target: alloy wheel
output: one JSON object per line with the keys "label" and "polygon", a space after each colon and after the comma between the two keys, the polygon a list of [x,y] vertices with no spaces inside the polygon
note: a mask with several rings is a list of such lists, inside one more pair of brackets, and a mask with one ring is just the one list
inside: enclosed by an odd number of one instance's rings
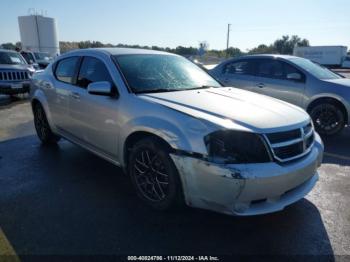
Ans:
{"label": "alloy wheel", "polygon": [[338,132],[343,128],[344,124],[344,118],[342,113],[338,108],[333,105],[328,104],[324,104],[315,107],[311,114],[316,130],[320,133],[329,135],[334,134]]}
{"label": "alloy wheel", "polygon": [[135,180],[137,186],[141,194],[147,199],[154,202],[159,202],[163,200],[167,197],[169,189],[169,176],[166,170],[161,158],[158,153],[151,150],[142,150],[137,153],[133,167],[134,168]]}
{"label": "alloy wheel", "polygon": [[34,123],[39,137],[45,139],[46,136],[47,138],[48,132],[48,127],[46,117],[41,106],[36,106],[35,111]]}

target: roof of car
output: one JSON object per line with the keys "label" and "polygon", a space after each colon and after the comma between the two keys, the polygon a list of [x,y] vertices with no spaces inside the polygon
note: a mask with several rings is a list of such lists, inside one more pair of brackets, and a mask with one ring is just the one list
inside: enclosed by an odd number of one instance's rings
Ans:
{"label": "roof of car", "polygon": [[172,55],[171,53],[167,53],[167,52],[153,50],[147,49],[127,48],[86,48],[88,49],[84,49],[74,50],[69,52],[70,54],[74,53],[85,52],[101,52],[106,54],[115,55],[122,55],[141,54],[163,54]]}
{"label": "roof of car", "polygon": [[247,55],[238,57],[237,59],[248,58],[276,58],[289,59],[297,57],[295,56],[289,55],[273,54],[256,54],[254,55]]}

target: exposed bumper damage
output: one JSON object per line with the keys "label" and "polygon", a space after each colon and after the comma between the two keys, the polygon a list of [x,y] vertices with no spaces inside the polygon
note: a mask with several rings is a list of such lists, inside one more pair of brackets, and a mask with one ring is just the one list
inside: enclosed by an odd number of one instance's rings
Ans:
{"label": "exposed bumper damage", "polygon": [[283,209],[287,206],[301,199],[311,191],[318,179],[317,167],[321,164],[323,155],[323,145],[318,136],[310,153],[301,159],[293,162],[281,165],[275,162],[256,164],[217,164],[208,162],[204,160],[188,156],[171,154],[171,156],[179,171],[182,181],[186,203],[190,206],[211,210],[232,215],[255,215],[275,212]]}

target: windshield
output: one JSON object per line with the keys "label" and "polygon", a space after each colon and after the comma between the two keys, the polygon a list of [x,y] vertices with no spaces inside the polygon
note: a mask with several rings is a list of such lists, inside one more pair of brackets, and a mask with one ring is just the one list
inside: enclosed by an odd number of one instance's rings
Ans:
{"label": "windshield", "polygon": [[50,60],[51,58],[48,53],[36,52],[34,52],[34,55],[37,60]]}
{"label": "windshield", "polygon": [[0,52],[0,64],[6,64],[10,65],[21,64],[26,64],[25,60],[24,60],[20,54],[13,52]]}
{"label": "windshield", "polygon": [[293,58],[289,60],[291,61],[311,74],[317,78],[322,79],[335,79],[342,78],[328,69],[317,64],[309,60],[301,58]]}
{"label": "windshield", "polygon": [[129,86],[134,93],[161,92],[186,90],[199,88],[214,87],[220,87],[221,85],[205,72],[193,63],[182,57],[171,55],[147,54],[139,54],[135,55],[128,55],[114,56]]}

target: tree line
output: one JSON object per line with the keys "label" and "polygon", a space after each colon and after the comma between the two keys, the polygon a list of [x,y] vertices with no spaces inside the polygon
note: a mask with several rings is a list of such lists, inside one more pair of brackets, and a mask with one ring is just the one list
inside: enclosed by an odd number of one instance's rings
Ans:
{"label": "tree line", "polygon": [[[295,46],[309,46],[310,44],[307,39],[302,39],[296,35],[289,36],[285,35],[268,45],[265,44],[261,44],[256,47],[249,50],[243,51],[241,49],[234,47],[229,47],[228,50],[221,50],[209,49],[207,44],[205,45],[206,51],[206,55],[210,56],[221,57],[227,57],[240,56],[246,54],[262,54],[266,53],[281,54],[293,54],[293,50]],[[203,43],[200,43],[200,47],[190,47],[178,46],[174,48],[154,46],[129,45],[125,44],[120,44],[114,45],[109,43],[105,44],[99,41],[84,41],[74,42],[64,41],[60,41],[59,44],[61,53],[76,49],[88,48],[111,47],[118,47],[139,48],[156,50],[169,52],[185,56],[194,56],[200,54],[200,48],[203,48]],[[15,43],[5,43],[1,44],[2,48],[13,50],[21,48],[21,42]]]}

